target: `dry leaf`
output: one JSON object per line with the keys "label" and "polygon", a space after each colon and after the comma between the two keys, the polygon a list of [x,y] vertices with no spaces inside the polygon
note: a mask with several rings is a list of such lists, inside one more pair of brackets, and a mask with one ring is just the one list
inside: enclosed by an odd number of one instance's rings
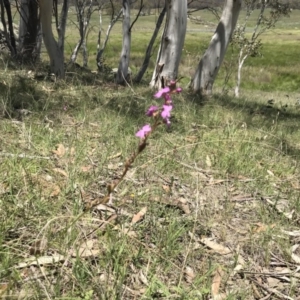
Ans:
{"label": "dry leaf", "polygon": [[68,176],[68,174],[66,173],[67,172],[60,168],[53,168],[53,171],[57,173],[59,173],[65,177],[67,178]]}
{"label": "dry leaf", "polygon": [[112,159],[120,157],[122,153],[120,152],[116,154],[108,157],[109,160]]}
{"label": "dry leaf", "polygon": [[43,256],[36,258],[37,257],[32,257],[28,259],[24,262],[22,262],[15,266],[16,269],[19,269],[26,268],[33,265],[34,266],[47,265],[51,264],[52,265],[54,264],[65,260],[65,257],[61,255],[57,254],[58,255],[48,256]]}
{"label": "dry leaf", "polygon": [[162,185],[163,190],[167,193],[170,193],[170,186],[168,185]]}
{"label": "dry leaf", "polygon": [[269,170],[267,170],[267,173],[273,177],[275,176],[273,172]]}
{"label": "dry leaf", "polygon": [[51,151],[59,157],[63,157],[65,155],[66,151],[66,150],[63,144],[58,144],[56,149]]}
{"label": "dry leaf", "polygon": [[51,191],[50,197],[55,197],[59,195],[61,191],[59,186],[58,185],[54,185],[53,188],[52,193]]}
{"label": "dry leaf", "polygon": [[147,207],[143,207],[140,212],[139,212],[135,215],[133,217],[131,223],[132,225],[140,221],[144,216],[147,211]]}
{"label": "dry leaf", "polygon": [[91,169],[92,171],[93,166],[91,165],[87,165],[89,166],[83,166],[79,169],[83,172],[85,172],[85,173],[90,171]]}
{"label": "dry leaf", "polygon": [[8,283],[0,283],[0,296],[4,294],[7,289],[8,289],[9,285]]}
{"label": "dry leaf", "polygon": [[256,226],[257,227],[253,229],[253,233],[258,233],[263,232],[271,228],[271,229],[275,227],[276,225],[277,224],[266,225],[262,223],[261,224],[260,222],[255,224]]}
{"label": "dry leaf", "polygon": [[0,181],[0,195],[3,194],[7,193],[9,190],[9,186],[4,184],[5,183],[1,183]]}
{"label": "dry leaf", "polygon": [[119,166],[118,164],[113,164],[111,163],[107,165],[107,168],[110,170],[116,170],[120,167]]}
{"label": "dry leaf", "polygon": [[71,147],[70,151],[70,155],[73,156],[74,156],[76,152],[74,147]]}
{"label": "dry leaf", "polygon": [[97,256],[99,254],[100,250],[99,248],[95,247],[95,244],[96,240],[94,239],[90,239],[92,240],[88,240],[81,245],[80,246],[78,250],[78,251],[73,250],[72,252],[72,256],[75,257],[77,256],[82,258],[93,257]]}
{"label": "dry leaf", "polygon": [[229,248],[212,241],[212,239],[210,238],[203,238],[199,240],[202,243],[213,250],[217,253],[224,255],[228,254],[232,252]]}
{"label": "dry leaf", "polygon": [[216,297],[219,293],[220,286],[223,274],[223,271],[221,267],[219,266],[216,271],[213,279],[211,289],[211,293],[213,297]]}
{"label": "dry leaf", "polygon": [[144,275],[142,269],[139,273],[139,279],[144,285],[148,285],[148,281],[146,276]]}
{"label": "dry leaf", "polygon": [[197,141],[198,139],[198,137],[196,136],[188,136],[184,139],[188,142],[193,143]]}
{"label": "dry leaf", "polygon": [[194,271],[191,267],[187,266],[184,273],[185,274],[185,278],[186,282],[191,284],[193,281],[196,275],[195,275]]}
{"label": "dry leaf", "polygon": [[182,198],[180,198],[174,202],[174,205],[178,206],[185,214],[190,214],[190,209],[186,199],[185,199],[181,197]]}
{"label": "dry leaf", "polygon": [[288,231],[282,230],[282,232],[290,236],[296,237],[300,237],[300,231]]}
{"label": "dry leaf", "polygon": [[209,166],[209,169],[212,165],[211,159],[210,158],[208,154],[206,157],[206,164],[208,168]]}
{"label": "dry leaf", "polygon": [[300,257],[294,253],[298,248],[300,245],[300,244],[295,244],[297,245],[293,245],[291,248],[291,253],[292,251],[291,257],[295,263],[300,264]]}

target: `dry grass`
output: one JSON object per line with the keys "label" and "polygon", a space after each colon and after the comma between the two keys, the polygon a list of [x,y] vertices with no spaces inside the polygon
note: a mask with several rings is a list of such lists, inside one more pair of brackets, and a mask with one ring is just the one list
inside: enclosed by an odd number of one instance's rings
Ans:
{"label": "dry grass", "polygon": [[[171,133],[162,128],[151,139],[145,153],[138,158],[125,180],[114,193],[112,207],[102,205],[82,214],[85,205],[104,194],[106,184],[120,176],[124,161],[137,145],[134,131],[145,122],[143,113],[153,100],[146,86],[133,87],[133,92],[118,86],[113,88],[99,77],[91,84],[85,84],[80,75],[68,77],[66,83],[53,83],[43,80],[39,82],[25,74],[14,75],[8,71],[1,79],[7,118],[1,119],[1,251],[1,289],[3,298],[42,299],[151,299],[155,298],[208,299],[215,294],[221,294],[227,299],[255,299],[269,294],[283,300],[281,293],[293,299],[298,297],[297,248],[300,205],[299,198],[300,177],[298,167],[300,146],[298,126],[299,108],[293,104],[285,108],[286,98],[283,94],[258,93],[236,100],[221,95],[199,105],[188,92],[176,98],[176,108]],[[32,113],[25,115],[14,107],[16,99]],[[271,96],[276,100],[271,108],[267,101]]]}

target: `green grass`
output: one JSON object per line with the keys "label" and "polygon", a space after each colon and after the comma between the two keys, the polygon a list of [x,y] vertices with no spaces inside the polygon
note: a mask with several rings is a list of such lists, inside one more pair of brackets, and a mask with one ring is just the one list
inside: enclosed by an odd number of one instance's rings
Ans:
{"label": "green grass", "polygon": [[[237,99],[221,93],[225,74],[223,68],[216,84],[215,94],[211,99],[201,100],[185,88],[190,70],[194,68],[198,58],[209,40],[210,33],[188,33],[181,68],[184,93],[174,96],[175,108],[170,131],[162,126],[153,134],[145,150],[137,159],[113,194],[113,208],[104,206],[83,212],[85,205],[105,194],[107,184],[121,176],[126,160],[139,143],[133,133],[147,121],[144,112],[155,101],[147,84],[119,87],[100,75],[81,70],[67,73],[65,82],[53,82],[48,79],[43,63],[32,71],[13,69],[12,64],[4,60],[0,77],[0,294],[4,299],[210,299],[217,272],[222,270],[219,293],[226,295],[225,300],[264,298],[265,292],[257,282],[295,299],[299,297],[299,273],[291,248],[299,242],[299,237],[286,234],[281,231],[297,233],[299,227],[300,205],[299,191],[300,187],[300,145],[297,61],[296,43],[290,40],[285,43],[270,34],[266,38],[261,57],[247,60],[244,70],[241,98]],[[133,35],[132,61],[138,66],[151,31],[144,33],[136,31]],[[117,27],[113,33],[107,53],[109,64],[117,64],[121,37]],[[146,206],[147,212],[137,223],[131,224],[132,218]],[[281,37],[289,40],[291,29],[280,29]],[[231,252],[225,255],[217,253],[229,248]],[[282,279],[279,272],[291,272]],[[34,262],[30,265],[24,265],[31,257]],[[272,279],[279,279],[274,288]],[[231,59],[229,51],[225,64]],[[240,271],[233,271],[237,266],[242,267]],[[208,237],[215,244],[207,244]],[[267,103],[273,97],[274,104]],[[299,248],[293,254],[299,256]]]}

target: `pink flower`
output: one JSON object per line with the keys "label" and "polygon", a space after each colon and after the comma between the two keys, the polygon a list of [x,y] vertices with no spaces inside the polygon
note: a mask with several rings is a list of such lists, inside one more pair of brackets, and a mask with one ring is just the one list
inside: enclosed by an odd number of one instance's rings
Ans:
{"label": "pink flower", "polygon": [[154,95],[155,98],[160,98],[164,96],[166,94],[170,92],[170,88],[168,87],[166,87],[162,89],[155,94]]}
{"label": "pink flower", "polygon": [[149,132],[151,132],[151,130],[152,130],[150,125],[148,124],[147,124],[143,126],[142,129],[139,130],[136,134],[136,136],[142,139],[144,139]]}
{"label": "pink flower", "polygon": [[165,120],[169,119],[171,116],[170,111],[171,113],[172,107],[173,109],[172,105],[163,105],[163,109],[161,113],[161,117]]}
{"label": "pink flower", "polygon": [[165,100],[165,104],[170,105],[172,104],[172,100],[170,95],[168,92],[167,94],[163,94],[165,95],[163,96]]}
{"label": "pink flower", "polygon": [[159,107],[157,106],[149,106],[151,107],[147,110],[146,115],[150,117],[152,117],[157,110],[158,112]]}
{"label": "pink flower", "polygon": [[180,88],[176,88],[176,92],[178,93],[182,92],[182,88],[178,87]]}

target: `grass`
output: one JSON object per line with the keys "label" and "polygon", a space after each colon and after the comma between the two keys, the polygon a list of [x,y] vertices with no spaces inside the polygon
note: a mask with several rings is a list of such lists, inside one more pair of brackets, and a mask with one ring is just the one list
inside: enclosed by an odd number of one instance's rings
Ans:
{"label": "grass", "polygon": [[[138,158],[126,177],[113,194],[114,207],[102,206],[82,213],[85,205],[106,193],[106,184],[120,177],[126,159],[136,148],[138,142],[134,135],[137,129],[146,122],[144,111],[155,102],[146,84],[134,85],[130,88],[117,86],[105,78],[82,70],[67,73],[65,82],[50,82],[43,64],[33,71],[14,69],[5,60],[0,80],[1,97],[0,108],[0,295],[4,299],[210,299],[215,294],[221,294],[226,299],[260,299],[271,293],[271,298],[283,299],[282,294],[294,299],[299,299],[297,259],[300,250],[295,247],[299,242],[300,189],[299,156],[300,146],[298,93],[293,75],[298,65],[277,55],[287,45],[268,35],[264,57],[246,61],[241,98],[236,99],[221,93],[223,69],[217,82],[215,95],[209,100],[201,101],[186,90],[175,98],[175,108],[171,131],[161,126],[150,140],[146,150]],[[196,57],[209,39],[209,34],[200,33],[203,43],[197,43],[194,33],[187,37],[182,67],[183,74],[195,65]],[[142,57],[141,32],[134,39],[133,58]],[[295,43],[290,41],[287,53],[296,61]],[[108,48],[118,47],[115,32]],[[115,63],[117,51],[108,53],[111,64]],[[269,88],[260,79],[270,75]],[[268,102],[273,97],[274,105]]]}

